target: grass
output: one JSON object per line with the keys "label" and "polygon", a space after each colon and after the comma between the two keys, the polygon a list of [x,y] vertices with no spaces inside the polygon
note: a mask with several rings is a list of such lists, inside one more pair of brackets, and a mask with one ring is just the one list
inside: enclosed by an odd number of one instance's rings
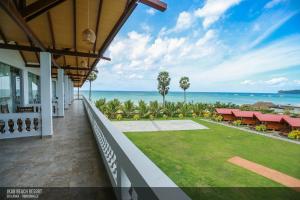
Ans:
{"label": "grass", "polygon": [[181,131],[169,131],[141,133],[137,132],[133,133],[126,133],[129,139],[133,141],[138,147],[178,185],[193,199],[260,199],[292,199],[296,198],[297,193],[292,190],[261,176],[242,168],[227,162],[228,159],[234,156],[239,156],[243,158],[282,172],[300,179],[300,145],[290,143],[249,133],[244,131],[212,123],[199,120],[193,120],[210,128],[205,130]]}

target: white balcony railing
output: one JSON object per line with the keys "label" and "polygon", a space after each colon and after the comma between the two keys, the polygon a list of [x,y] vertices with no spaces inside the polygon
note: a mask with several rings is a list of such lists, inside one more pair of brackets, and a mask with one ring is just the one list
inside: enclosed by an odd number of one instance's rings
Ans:
{"label": "white balcony railing", "polygon": [[95,105],[83,97],[85,108],[92,127],[93,132],[100,152],[112,185],[114,188],[115,193],[118,199],[156,199],[189,200],[190,198],[167,176],[145,155],[121,132],[113,126],[110,122],[95,106]]}
{"label": "white balcony railing", "polygon": [[0,139],[17,138],[24,137],[37,136],[41,135],[41,114],[39,113],[7,113],[5,114],[0,114]]}

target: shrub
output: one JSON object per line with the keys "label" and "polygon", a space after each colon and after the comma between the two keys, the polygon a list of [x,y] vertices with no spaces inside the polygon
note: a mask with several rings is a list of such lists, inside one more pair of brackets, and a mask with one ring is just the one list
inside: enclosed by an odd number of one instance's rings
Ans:
{"label": "shrub", "polygon": [[134,121],[135,120],[139,120],[140,119],[140,115],[136,114],[133,116]]}
{"label": "shrub", "polygon": [[233,123],[234,126],[240,126],[241,124],[241,120],[235,120]]}
{"label": "shrub", "polygon": [[181,119],[183,119],[184,115],[183,114],[179,114],[178,117]]}
{"label": "shrub", "polygon": [[258,125],[255,127],[256,131],[260,131],[265,132],[267,129],[268,128],[264,125]]}
{"label": "shrub", "polygon": [[165,113],[163,116],[163,119],[167,119],[168,117]]}
{"label": "shrub", "polygon": [[291,131],[288,135],[288,138],[293,139],[300,139],[300,130],[295,130]]}
{"label": "shrub", "polygon": [[116,119],[118,120],[122,120],[122,115],[121,114],[117,114]]}
{"label": "shrub", "polygon": [[218,122],[221,122],[223,119],[224,118],[220,115],[216,115],[215,117],[214,115],[214,120]]}
{"label": "shrub", "polygon": [[154,120],[154,116],[151,114],[150,113],[149,118],[150,120]]}
{"label": "shrub", "polygon": [[206,118],[210,118],[211,114],[209,111],[205,111],[207,112],[204,112],[203,117]]}
{"label": "shrub", "polygon": [[195,114],[194,112],[192,115],[193,118],[196,118],[197,116],[196,112]]}

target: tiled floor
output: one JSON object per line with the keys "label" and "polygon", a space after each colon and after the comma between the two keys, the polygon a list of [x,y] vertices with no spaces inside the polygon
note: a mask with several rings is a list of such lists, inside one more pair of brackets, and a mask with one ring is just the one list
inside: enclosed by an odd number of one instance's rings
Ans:
{"label": "tiled floor", "polygon": [[81,100],[75,100],[65,114],[65,118],[54,118],[54,135],[49,138],[30,138],[6,140],[0,141],[0,187],[13,187],[17,186],[22,187],[109,187],[111,186],[95,142],[94,137]]}

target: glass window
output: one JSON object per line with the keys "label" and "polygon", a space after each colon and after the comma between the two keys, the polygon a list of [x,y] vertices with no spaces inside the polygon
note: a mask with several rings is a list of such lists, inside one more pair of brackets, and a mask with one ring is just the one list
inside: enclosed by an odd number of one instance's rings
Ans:
{"label": "glass window", "polygon": [[11,112],[15,112],[16,106],[20,104],[21,102],[21,70],[18,69],[10,66],[6,64],[0,62],[0,104],[8,107],[8,111]]}
{"label": "glass window", "polygon": [[29,103],[32,104],[39,104],[40,102],[40,77],[34,74],[29,72],[28,75],[28,86],[29,96],[28,94],[29,99]]}

